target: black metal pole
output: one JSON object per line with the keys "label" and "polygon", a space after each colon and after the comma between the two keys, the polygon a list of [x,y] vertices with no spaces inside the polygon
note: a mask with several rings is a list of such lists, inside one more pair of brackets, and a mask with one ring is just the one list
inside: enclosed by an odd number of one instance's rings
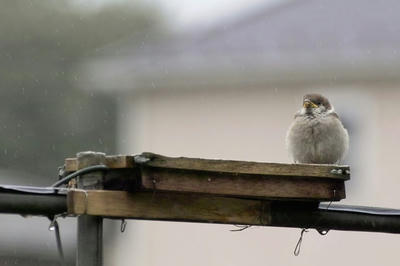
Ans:
{"label": "black metal pole", "polygon": [[[103,265],[103,217],[99,216],[83,215],[78,217],[77,242],[76,265],[79,266],[99,266]],[[104,175],[102,171],[92,172],[80,175],[77,182],[78,188],[87,190],[94,189],[103,189]],[[95,165],[105,165],[105,153],[89,152],[81,152],[77,154],[78,162],[78,168],[81,169]]]}
{"label": "black metal pole", "polygon": [[48,194],[49,195],[36,194],[7,193],[2,192],[0,195],[0,213],[21,214],[32,215],[36,215],[51,216],[56,214],[65,213],[67,209],[66,195],[58,195]]}
{"label": "black metal pole", "polygon": [[[350,231],[380,232],[387,233],[400,233],[400,215],[377,214],[373,214],[367,211],[363,212],[356,210],[353,211],[349,210],[345,211],[337,210],[333,207],[324,209],[318,208],[314,205],[275,202],[271,208],[271,221],[270,226],[284,227],[307,228],[317,229],[319,231],[337,230]],[[374,210],[374,208],[369,208],[370,210]],[[380,210],[380,208],[375,209]]]}
{"label": "black metal pole", "polygon": [[77,218],[78,219],[77,252],[77,256],[76,260],[78,266],[98,266],[102,265],[102,244],[103,239],[102,234],[103,218],[98,216],[82,215]]}

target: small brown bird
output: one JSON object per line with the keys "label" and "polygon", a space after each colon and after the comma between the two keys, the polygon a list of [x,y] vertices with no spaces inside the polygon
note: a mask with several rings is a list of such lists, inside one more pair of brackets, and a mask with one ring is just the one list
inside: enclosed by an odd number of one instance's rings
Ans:
{"label": "small brown bird", "polygon": [[347,130],[343,126],[333,107],[325,97],[319,94],[308,94],[303,97],[303,107],[295,115],[294,121],[291,125],[287,133],[286,142],[289,153],[295,163],[328,164],[336,164],[340,162],[347,152],[349,145],[349,138]]}

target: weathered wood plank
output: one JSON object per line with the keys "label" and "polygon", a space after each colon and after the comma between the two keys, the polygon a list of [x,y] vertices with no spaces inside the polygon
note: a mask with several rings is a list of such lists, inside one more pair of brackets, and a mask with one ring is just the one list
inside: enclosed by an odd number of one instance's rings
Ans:
{"label": "weathered wood plank", "polygon": [[64,167],[65,165],[65,171],[69,172],[73,172],[78,170],[78,163],[77,158],[66,158],[65,161]]}
{"label": "weathered wood plank", "polygon": [[343,181],[305,178],[294,178],[286,176],[275,176],[251,175],[219,173],[196,171],[191,171],[162,168],[148,168],[146,167],[142,169],[142,184],[145,189],[152,190],[183,192],[190,192],[212,194],[231,196],[240,196],[248,198],[259,197],[271,199],[286,200],[290,199],[295,200],[336,201],[345,198],[345,189]]}
{"label": "weathered wood plank", "polygon": [[[133,168],[135,164],[134,163],[134,158],[133,156],[121,155],[115,155],[111,156],[106,156],[105,161],[105,165],[112,169],[129,168]],[[68,158],[66,159],[65,160],[65,170],[68,172],[73,172],[79,170],[77,158]]]}
{"label": "weathered wood plank", "polygon": [[[174,169],[219,172],[237,174],[264,175],[279,176],[302,177],[331,178],[329,179],[348,180],[349,178],[349,166],[329,165],[307,164],[295,164],[273,163],[250,162],[246,161],[218,160],[191,158],[180,157],[178,158],[173,158],[151,153],[144,153],[136,157],[136,161],[143,161],[142,165],[149,167],[169,168]],[[334,170],[341,170],[342,174],[336,174],[331,171]]]}
{"label": "weathered wood plank", "polygon": [[88,214],[109,217],[128,218],[158,220],[184,221],[222,223],[243,224],[269,224],[269,203],[264,201],[258,200],[220,197],[196,194],[192,194],[152,193],[141,192],[133,193],[114,191],[91,190],[86,192],[76,190],[68,192],[68,213],[74,215]]}
{"label": "weathered wood plank", "polygon": [[[320,231],[337,230],[395,233],[400,234],[400,222],[399,215],[387,214],[377,214],[369,211],[376,209],[368,206],[368,212],[353,211],[344,211],[340,209],[348,209],[349,206],[332,205],[330,209],[327,204],[322,208],[316,203],[285,201],[269,201],[208,196],[199,194],[192,195],[163,193],[156,192],[155,194],[143,192],[137,193],[132,193],[116,191],[95,191],[70,190],[67,196],[68,200],[67,206],[69,215],[89,214],[104,217],[117,218],[190,222],[243,224],[316,229]],[[43,208],[43,212],[26,213],[49,215]],[[26,202],[18,201],[21,208],[25,208]],[[12,193],[17,198],[27,195]],[[376,208],[377,212],[382,212],[382,208]],[[64,198],[64,194],[56,197]],[[365,210],[367,207],[359,207]]]}
{"label": "weathered wood plank", "polygon": [[[349,166],[291,164],[271,163],[187,158],[172,158],[150,153],[144,153],[137,156],[105,156],[102,162],[110,168],[135,172],[135,188],[125,188],[121,190],[135,190],[139,189],[178,192],[188,192],[237,197],[253,198],[258,197],[266,199],[288,200],[337,201],[345,198],[345,190],[344,181],[349,179]],[[66,159],[67,172],[81,168],[79,164],[73,159]],[[112,180],[113,184],[125,184],[126,175],[119,175],[115,173]],[[111,176],[116,170],[107,172],[106,176]]]}
{"label": "weathered wood plank", "polygon": [[[318,177],[338,179],[345,180],[349,179],[349,174],[346,174],[346,170],[349,171],[349,167],[341,165],[294,164],[274,163],[250,162],[246,161],[216,160],[180,157],[176,158],[168,157],[151,153],[144,153],[138,156],[140,156],[149,160],[143,165],[154,167],[170,168],[191,170],[212,171],[232,173],[253,174],[289,176],[295,176]],[[131,168],[135,166],[134,157],[136,156],[120,155],[114,155],[112,156],[106,156],[106,165],[111,168]],[[70,172],[78,170],[77,158],[66,158],[65,163],[66,171]],[[332,173],[332,169],[340,169],[344,173],[341,175]]]}

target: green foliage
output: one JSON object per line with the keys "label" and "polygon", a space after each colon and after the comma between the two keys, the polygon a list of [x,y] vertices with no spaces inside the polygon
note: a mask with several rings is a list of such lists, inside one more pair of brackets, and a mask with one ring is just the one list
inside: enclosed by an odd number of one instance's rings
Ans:
{"label": "green foliage", "polygon": [[45,184],[55,178],[57,167],[62,164],[65,157],[74,156],[77,151],[92,150],[114,153],[116,148],[115,132],[116,124],[116,99],[98,92],[83,91],[76,88],[74,81],[80,77],[75,70],[78,64],[84,60],[102,53],[104,49],[113,53],[113,44],[121,40],[131,39],[132,51],[142,40],[142,36],[156,36],[162,32],[160,15],[155,9],[137,3],[133,5],[121,4],[111,4],[98,8],[80,8],[77,4],[73,5],[70,1],[34,0],[15,0],[11,1],[2,0],[0,6],[0,168],[12,168],[44,176],[42,180],[28,180],[28,184]]}

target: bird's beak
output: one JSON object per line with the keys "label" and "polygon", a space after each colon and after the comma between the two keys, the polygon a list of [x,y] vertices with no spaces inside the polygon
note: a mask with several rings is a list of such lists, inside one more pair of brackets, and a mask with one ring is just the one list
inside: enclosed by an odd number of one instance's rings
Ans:
{"label": "bird's beak", "polygon": [[305,101],[304,99],[303,106],[303,107],[307,109],[310,108],[318,108],[318,105],[314,104],[314,103],[307,99]]}

